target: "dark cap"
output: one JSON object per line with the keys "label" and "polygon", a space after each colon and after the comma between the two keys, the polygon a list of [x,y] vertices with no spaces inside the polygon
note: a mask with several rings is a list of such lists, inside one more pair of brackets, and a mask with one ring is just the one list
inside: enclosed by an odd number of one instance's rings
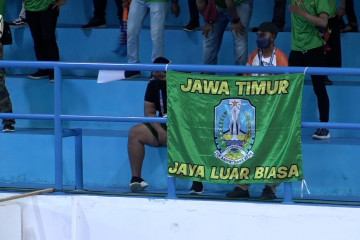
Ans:
{"label": "dark cap", "polygon": [[269,32],[276,36],[278,33],[278,29],[276,25],[274,23],[270,22],[266,22],[262,23],[258,28],[258,31],[265,32]]}
{"label": "dark cap", "polygon": [[155,63],[160,63],[167,64],[171,62],[167,59],[163,57],[159,57],[157,58],[152,62]]}

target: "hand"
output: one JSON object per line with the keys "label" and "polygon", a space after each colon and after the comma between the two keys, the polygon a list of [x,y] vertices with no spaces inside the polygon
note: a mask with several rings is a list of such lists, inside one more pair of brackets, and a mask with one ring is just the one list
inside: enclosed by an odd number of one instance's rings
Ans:
{"label": "hand", "polygon": [[298,6],[293,4],[290,4],[289,7],[290,12],[297,15],[304,16],[304,15],[306,12],[307,11],[302,9]]}
{"label": "hand", "polygon": [[202,31],[202,33],[206,39],[208,37],[208,33],[210,32],[213,33],[214,28],[213,24],[207,23],[205,21]]}
{"label": "hand", "polygon": [[123,3],[123,8],[129,8],[130,6],[131,1],[129,0],[124,0]]}
{"label": "hand", "polygon": [[174,17],[178,17],[180,13],[180,8],[178,3],[172,2],[171,9],[172,13],[176,16]]}
{"label": "hand", "polygon": [[60,10],[61,7],[65,4],[67,0],[58,0],[53,4],[52,9],[55,9]]}
{"label": "hand", "polygon": [[233,23],[230,28],[231,31],[234,31],[235,35],[243,34],[245,31],[245,29],[240,20],[238,23]]}
{"label": "hand", "polygon": [[345,14],[345,9],[341,7],[340,6],[337,10],[337,15],[339,18],[344,16]]}
{"label": "hand", "polygon": [[163,129],[159,132],[158,133],[158,138],[160,145],[165,146],[167,146],[167,132]]}

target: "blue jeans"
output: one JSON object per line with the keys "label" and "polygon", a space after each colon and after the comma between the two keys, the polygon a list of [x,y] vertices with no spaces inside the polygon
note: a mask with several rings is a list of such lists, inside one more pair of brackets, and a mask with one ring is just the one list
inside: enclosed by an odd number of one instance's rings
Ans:
{"label": "blue jeans", "polygon": [[[221,8],[217,7],[218,13],[218,18],[214,24],[214,30],[212,34],[210,31],[207,38],[204,37],[203,47],[204,63],[209,64],[216,65],[218,58],[218,53],[220,49],[224,33],[228,24],[232,22],[232,18],[227,8]],[[248,40],[248,28],[252,13],[253,5],[253,0],[245,0],[241,3],[236,5],[237,13],[241,20],[242,25],[245,27],[245,33],[236,35],[233,31],[232,34],[234,42],[234,61],[235,65],[246,65],[247,60],[248,56],[248,48],[247,44]]]}
{"label": "blue jeans", "polygon": [[158,57],[164,56],[164,30],[166,18],[168,7],[168,2],[145,2],[141,0],[132,0],[131,2],[128,20],[127,25],[127,55],[129,63],[139,63],[139,38],[140,32],[142,28],[144,20],[148,13],[150,12],[150,24],[152,44],[152,62]]}

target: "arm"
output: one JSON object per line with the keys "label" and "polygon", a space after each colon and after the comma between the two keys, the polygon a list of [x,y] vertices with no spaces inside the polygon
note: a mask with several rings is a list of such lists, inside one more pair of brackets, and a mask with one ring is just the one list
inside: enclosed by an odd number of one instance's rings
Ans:
{"label": "arm", "polygon": [[337,11],[338,18],[339,17],[341,17],[345,15],[346,4],[346,0],[341,0],[341,2],[340,6]]}
{"label": "arm", "polygon": [[320,13],[318,16],[314,16],[309,13],[306,9],[302,9],[297,6],[293,4],[290,4],[289,9],[290,7],[290,11],[294,14],[296,14],[303,17],[308,21],[311,23],[312,23],[319,27],[327,27],[328,21],[328,14],[324,12]]}
{"label": "arm", "polygon": [[207,0],[196,0],[196,4],[199,12],[203,15],[204,12],[206,8],[208,3],[207,4]]}
{"label": "arm", "polygon": [[[204,25],[202,30],[202,34],[203,34],[206,39],[207,37],[209,32],[213,32],[214,28],[213,23],[209,23],[205,21],[204,20]],[[199,12],[203,15],[208,5],[208,1],[206,0],[196,0],[196,4]]]}
{"label": "arm", "polygon": [[[160,123],[150,123],[153,128],[157,131],[158,135],[159,143],[164,146],[167,146],[167,132],[162,128]],[[155,104],[154,103],[145,101],[144,108],[144,112],[146,117],[157,117],[156,112]]]}
{"label": "arm", "polygon": [[279,51],[276,60],[277,58],[277,65],[275,66],[287,66],[285,67],[289,66],[288,64],[288,60],[286,55],[282,52],[281,52],[278,50]]}
{"label": "arm", "polygon": [[225,1],[227,8],[228,9],[233,20],[239,19],[239,17],[237,13],[236,7],[234,1],[235,0],[225,0]]}
{"label": "arm", "polygon": [[232,18],[232,26],[231,24],[230,30],[234,31],[236,35],[244,33],[245,29],[241,21],[240,16],[238,16],[235,3],[234,4],[234,0],[225,0],[225,1],[227,8],[229,11]]}
{"label": "arm", "polygon": [[172,4],[171,5],[171,9],[172,13],[176,16],[174,17],[178,17],[180,13],[180,6],[179,8],[178,0],[171,0]]}
{"label": "arm", "polygon": [[55,9],[56,7],[59,11],[61,7],[65,4],[67,0],[57,0],[54,4],[52,8]]}

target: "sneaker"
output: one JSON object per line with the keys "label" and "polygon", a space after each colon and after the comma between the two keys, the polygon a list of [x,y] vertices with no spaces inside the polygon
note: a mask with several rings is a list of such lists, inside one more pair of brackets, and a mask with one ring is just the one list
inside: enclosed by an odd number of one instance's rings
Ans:
{"label": "sneaker", "polygon": [[100,28],[105,28],[106,26],[106,22],[105,20],[101,20],[97,18],[96,19],[95,17],[91,19],[88,24],[80,26],[82,27],[80,28],[87,30],[85,29]]}
{"label": "sneaker", "polygon": [[148,187],[148,183],[145,182],[142,178],[138,177],[132,177],[131,182],[129,186],[129,187],[132,193],[133,192],[139,192],[144,190]]}
{"label": "sneaker", "polygon": [[319,128],[312,136],[313,139],[321,140],[328,139],[330,138],[330,134],[328,129]]}
{"label": "sneaker", "polygon": [[192,195],[199,195],[203,193],[204,189],[202,182],[193,181],[192,186],[190,189],[189,194]]}
{"label": "sneaker", "polygon": [[244,190],[237,186],[232,190],[232,191],[226,194],[226,197],[231,198],[250,198],[249,192],[248,190]]}
{"label": "sneaker", "polygon": [[141,75],[140,71],[125,71],[125,78],[128,79],[141,77]]}
{"label": "sneaker", "polygon": [[12,123],[4,123],[3,126],[3,132],[14,132],[15,130],[14,124]]}
{"label": "sneaker", "polygon": [[20,17],[16,19],[11,23],[9,23],[9,26],[15,28],[19,28],[28,26],[28,24],[26,20],[27,19],[25,19],[21,17]]}
{"label": "sneaker", "polygon": [[36,79],[49,78],[50,74],[50,71],[49,70],[41,69],[39,70],[35,73],[28,75],[28,77],[32,79]]}
{"label": "sneaker", "polygon": [[273,192],[271,188],[267,187],[266,186],[263,190],[262,194],[261,195],[261,200],[272,200],[276,198],[276,196],[274,192]]}
{"label": "sneaker", "polygon": [[190,20],[190,21],[187,26],[185,26],[182,30],[189,32],[195,31],[195,30],[199,29],[200,25],[198,20]]}

